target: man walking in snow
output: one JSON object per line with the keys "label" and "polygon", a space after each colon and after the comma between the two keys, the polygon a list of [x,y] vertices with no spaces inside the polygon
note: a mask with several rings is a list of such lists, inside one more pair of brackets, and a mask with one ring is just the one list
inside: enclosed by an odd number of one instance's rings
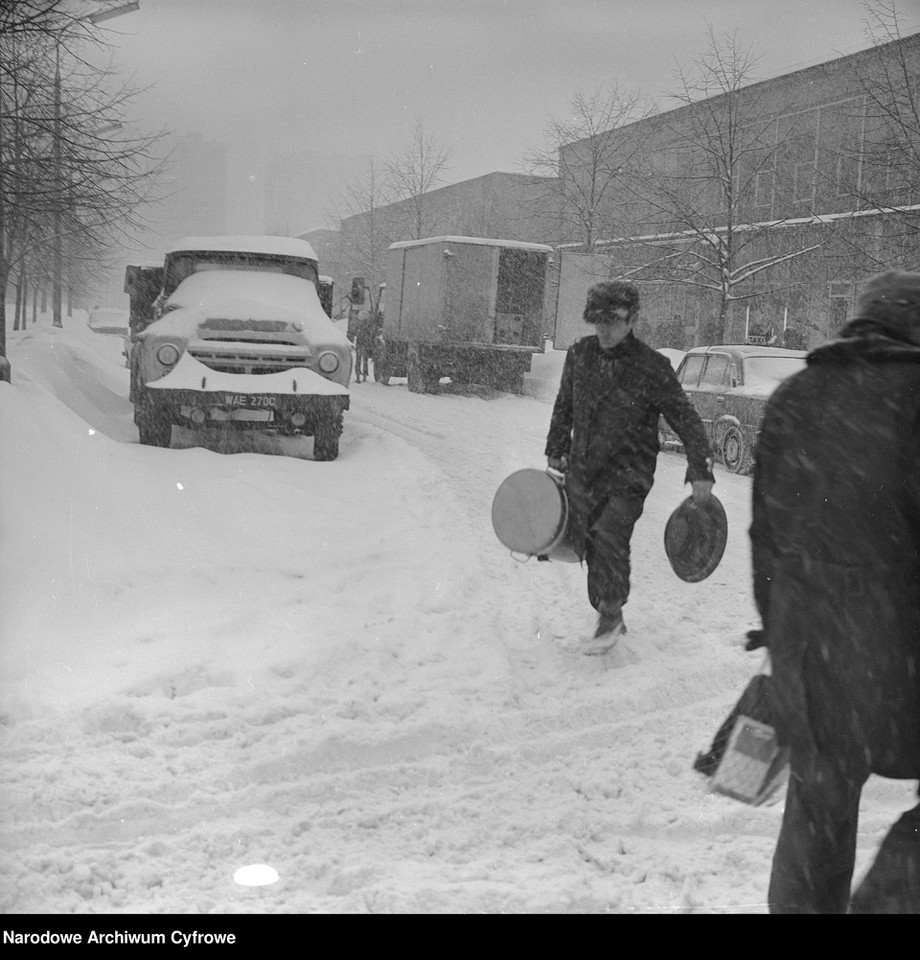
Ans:
{"label": "man walking in snow", "polygon": [[376,318],[372,311],[360,311],[356,324],[355,346],[356,350],[356,363],[355,370],[356,382],[366,381],[369,374],[369,361],[373,355],[378,326]]}
{"label": "man walking in snow", "polygon": [[596,655],[612,648],[625,630],[622,611],[630,590],[630,538],[653,482],[659,449],[658,420],[662,413],[682,441],[688,458],[687,482],[691,482],[694,501],[703,502],[710,496],[713,482],[711,449],[701,420],[684,393],[667,358],[638,339],[634,333],[639,311],[639,291],[633,283],[617,280],[595,284],[588,292],[583,318],[596,332],[580,339],[568,349],[550,424],[545,451],[549,468],[564,472],[569,508],[568,537],[576,553],[586,563],[588,598],[598,617],[593,637],[584,639],[583,652]]}
{"label": "man walking in snow", "polygon": [[871,773],[894,779],[920,779],[920,273],[890,272],[871,278],[859,296],[855,317],[841,329],[839,338],[810,352],[806,368],[782,383],[767,404],[755,453],[751,535],[755,597],[772,663],[772,691],[778,740],[790,749],[790,780],[769,886],[769,909],[775,913],[920,913],[920,804],[896,822],[859,889],[850,899],[861,789]]}

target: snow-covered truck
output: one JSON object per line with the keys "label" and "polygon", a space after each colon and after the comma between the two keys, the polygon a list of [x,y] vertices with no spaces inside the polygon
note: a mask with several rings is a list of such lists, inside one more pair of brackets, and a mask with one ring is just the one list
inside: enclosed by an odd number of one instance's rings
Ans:
{"label": "snow-covered truck", "polygon": [[386,384],[392,376],[407,377],[410,392],[433,392],[443,376],[457,382],[482,384],[510,392],[522,392],[524,374],[530,371],[533,354],[543,352],[544,304],[551,247],[543,244],[462,236],[443,236],[390,244],[388,252],[385,308],[381,335],[374,356],[375,379]]}
{"label": "snow-covered truck", "polygon": [[198,430],[254,430],[275,435],[312,436],[314,460],[334,460],[338,454],[344,411],[348,409],[353,356],[346,335],[335,326],[321,303],[320,293],[327,294],[311,244],[291,237],[187,237],[167,251],[162,267],[128,266],[124,286],[131,298],[130,397],[142,445],[170,446],[173,425]]}

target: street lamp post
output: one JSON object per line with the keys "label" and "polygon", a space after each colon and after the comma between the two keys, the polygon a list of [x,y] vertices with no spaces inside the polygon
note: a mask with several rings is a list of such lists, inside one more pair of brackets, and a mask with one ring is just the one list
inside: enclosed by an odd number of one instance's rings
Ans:
{"label": "street lamp post", "polygon": [[[59,40],[56,44],[56,64],[54,84],[54,143],[53,154],[56,200],[54,214],[52,301],[52,322],[54,327],[62,327],[63,253],[62,222],[62,210],[64,199],[62,168],[62,130],[61,101],[60,46]],[[139,10],[140,6],[139,0],[133,0],[117,7],[91,14],[83,19],[95,24],[121,15]]]}
{"label": "street lamp post", "polygon": [[111,18],[119,16],[126,13],[137,11],[140,7],[138,0],[133,0],[133,2],[127,2],[113,9],[101,11],[97,13],[89,15],[86,19],[95,24]]}
{"label": "street lamp post", "polygon": [[56,46],[56,65],[54,83],[54,131],[53,156],[55,201],[54,220],[52,303],[52,322],[55,327],[63,327],[61,312],[63,261],[63,246],[61,228],[63,194],[62,183],[62,150],[61,103],[60,46],[58,42]]}

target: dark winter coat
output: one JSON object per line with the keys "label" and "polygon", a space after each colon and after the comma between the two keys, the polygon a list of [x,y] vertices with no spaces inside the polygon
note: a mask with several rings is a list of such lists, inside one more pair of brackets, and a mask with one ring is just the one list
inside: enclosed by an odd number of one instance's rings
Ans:
{"label": "dark winter coat", "polygon": [[895,338],[899,332],[873,321],[859,320],[844,328],[844,338],[812,351],[805,369],[781,384],[767,403],[755,454],[751,534],[755,596],[771,655],[779,734],[785,744],[837,756],[849,770],[912,779],[920,776],[920,347]]}
{"label": "dark winter coat", "polygon": [[712,480],[712,452],[701,420],[684,393],[667,358],[630,333],[609,354],[602,350],[596,335],[584,337],[568,348],[545,448],[547,458],[567,457],[566,484],[570,510],[568,537],[578,555],[583,557],[587,528],[612,495],[644,500],[652,486],[659,451],[658,418],[662,414],[683,442],[689,463],[685,480]]}
{"label": "dark winter coat", "polygon": [[369,315],[360,319],[357,324],[355,341],[356,346],[368,353],[372,352],[379,326],[376,316]]}

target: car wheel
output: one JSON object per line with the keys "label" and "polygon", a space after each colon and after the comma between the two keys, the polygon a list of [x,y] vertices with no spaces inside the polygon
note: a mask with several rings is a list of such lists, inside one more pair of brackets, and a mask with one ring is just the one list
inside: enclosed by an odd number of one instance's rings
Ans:
{"label": "car wheel", "polygon": [[739,426],[731,425],[722,433],[720,445],[720,453],[723,463],[730,473],[743,473],[749,466],[749,453],[748,444]]}
{"label": "car wheel", "polygon": [[137,421],[139,440],[142,445],[161,447],[170,447],[171,441],[172,424],[161,415],[150,410],[146,410],[139,414]]}

